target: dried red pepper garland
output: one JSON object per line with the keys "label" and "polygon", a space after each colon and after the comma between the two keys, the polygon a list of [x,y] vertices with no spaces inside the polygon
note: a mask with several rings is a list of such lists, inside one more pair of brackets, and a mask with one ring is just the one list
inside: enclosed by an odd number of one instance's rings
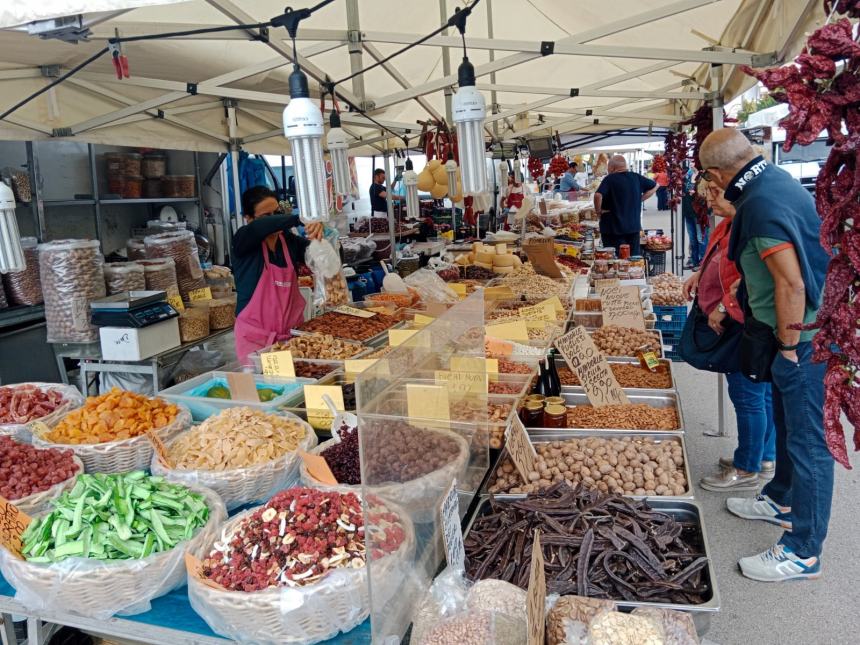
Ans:
{"label": "dried red pepper garland", "polygon": [[666,172],[667,168],[666,158],[660,154],[656,154],[653,158],[652,162],[651,169],[654,173]]}
{"label": "dried red pepper garland", "polygon": [[542,161],[538,157],[530,156],[528,162],[528,169],[531,176],[533,180],[537,181],[544,173],[544,169]]}
{"label": "dried red pepper garland", "polygon": [[825,12],[845,15],[815,31],[793,64],[768,70],[742,69],[766,85],[774,98],[789,105],[789,113],[779,124],[786,129],[785,151],[795,144],[810,145],[826,128],[832,149],[816,180],[816,206],[821,219],[820,242],[828,253],[837,252],[829,263],[821,306],[814,324],[793,326],[802,329],[819,329],[813,340],[815,361],[826,361],[824,420],[827,445],[835,459],[846,468],[851,469],[841,418],[842,411],[854,428],[854,450],[860,450],[860,271],[860,149],[860,45],[853,37],[854,26],[849,18],[860,18],[860,0],[824,0]]}
{"label": "dried red pepper garland", "polygon": [[684,165],[687,158],[688,140],[686,132],[671,132],[666,135],[664,143],[665,155],[667,162],[667,170],[669,177],[669,209],[675,209],[681,202],[684,191],[685,176],[686,172]]}

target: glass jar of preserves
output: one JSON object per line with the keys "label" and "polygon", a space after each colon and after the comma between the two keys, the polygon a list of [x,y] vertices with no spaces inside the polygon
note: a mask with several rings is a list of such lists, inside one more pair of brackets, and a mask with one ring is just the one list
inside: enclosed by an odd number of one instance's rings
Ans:
{"label": "glass jar of preserves", "polygon": [[567,408],[563,405],[556,404],[546,405],[543,411],[543,427],[550,428],[565,428],[567,424],[566,419]]}
{"label": "glass jar of preserves", "polygon": [[543,426],[544,416],[544,408],[542,402],[528,401],[520,412],[520,417],[523,424],[527,428],[531,427],[534,428]]}
{"label": "glass jar of preserves", "polygon": [[560,396],[554,396],[546,398],[544,403],[545,407],[549,407],[551,405],[559,405],[564,406],[565,402],[564,398]]}

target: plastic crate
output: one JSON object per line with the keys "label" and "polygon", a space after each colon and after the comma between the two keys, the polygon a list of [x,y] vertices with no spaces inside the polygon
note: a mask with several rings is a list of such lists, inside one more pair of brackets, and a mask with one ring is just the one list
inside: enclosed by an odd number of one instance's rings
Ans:
{"label": "plastic crate", "polygon": [[686,305],[676,306],[669,306],[653,305],[653,311],[656,317],[658,325],[662,322],[685,322],[688,314],[688,311]]}
{"label": "plastic crate", "polygon": [[678,353],[671,351],[667,351],[663,353],[665,358],[674,362],[685,362]]}
{"label": "plastic crate", "polygon": [[662,332],[663,344],[666,345],[672,345],[672,346],[680,344],[681,336],[682,335],[680,331],[671,331],[659,330]]}
{"label": "plastic crate", "polygon": [[649,278],[666,272],[666,251],[650,251],[646,249],[643,249],[644,257],[646,261],[647,271]]}
{"label": "plastic crate", "polygon": [[662,321],[658,319],[656,323],[655,328],[664,332],[664,336],[668,333],[680,333],[683,329],[685,325],[685,321]]}

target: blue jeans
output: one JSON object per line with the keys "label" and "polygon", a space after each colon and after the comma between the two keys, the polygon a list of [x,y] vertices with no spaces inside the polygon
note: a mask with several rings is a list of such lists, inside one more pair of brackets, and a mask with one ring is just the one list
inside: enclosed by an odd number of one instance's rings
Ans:
{"label": "blue jeans", "polygon": [[689,242],[690,256],[690,261],[693,266],[697,266],[703,261],[708,241],[708,231],[702,229],[695,217],[685,217],[684,221]]}
{"label": "blue jeans", "polygon": [[776,428],[776,467],[774,479],[761,491],[778,504],[791,507],[792,531],[784,533],[779,541],[804,559],[821,554],[829,523],[834,479],[834,461],[827,447],[824,434],[823,412],[825,364],[811,362],[812,348],[810,342],[800,343],[797,352],[799,362],[795,364],[778,353],[772,365],[774,419]]}
{"label": "blue jeans", "polygon": [[740,371],[726,374],[729,396],[736,411],[738,434],[738,445],[735,451],[733,460],[735,467],[748,472],[760,472],[761,461],[774,461],[776,433],[773,417],[771,383],[756,383],[747,379]]}

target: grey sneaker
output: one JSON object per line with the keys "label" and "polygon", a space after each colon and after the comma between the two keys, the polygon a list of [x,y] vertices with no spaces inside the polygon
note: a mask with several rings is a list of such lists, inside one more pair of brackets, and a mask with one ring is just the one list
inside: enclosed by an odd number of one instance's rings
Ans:
{"label": "grey sneaker", "polygon": [[700,486],[705,490],[716,491],[757,490],[759,487],[758,475],[754,473],[746,474],[741,475],[735,467],[730,468],[722,468],[716,474],[703,477],[700,482]]}

